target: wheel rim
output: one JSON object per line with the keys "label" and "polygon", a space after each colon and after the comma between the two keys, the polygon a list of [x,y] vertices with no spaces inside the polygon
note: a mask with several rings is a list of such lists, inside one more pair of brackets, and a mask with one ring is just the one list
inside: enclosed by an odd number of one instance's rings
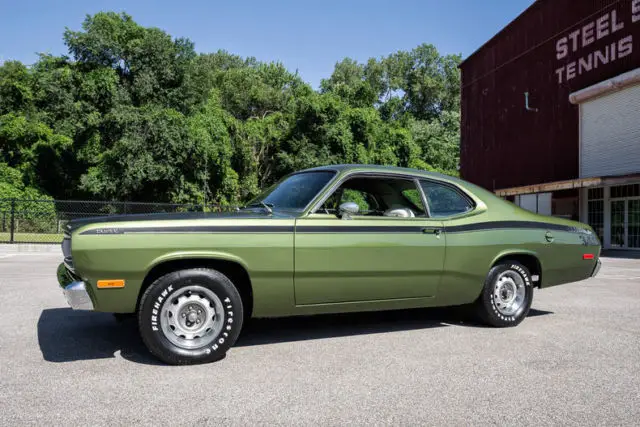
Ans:
{"label": "wheel rim", "polygon": [[180,348],[189,349],[199,348],[210,344],[222,330],[224,313],[223,305],[219,297],[213,291],[198,285],[180,288],[166,300],[161,310],[160,317],[161,328],[165,337],[172,343]]}
{"label": "wheel rim", "polygon": [[505,316],[513,316],[524,306],[526,298],[526,289],[524,280],[520,274],[513,270],[507,270],[499,275],[496,279],[494,284],[493,295],[494,304],[499,313]]}

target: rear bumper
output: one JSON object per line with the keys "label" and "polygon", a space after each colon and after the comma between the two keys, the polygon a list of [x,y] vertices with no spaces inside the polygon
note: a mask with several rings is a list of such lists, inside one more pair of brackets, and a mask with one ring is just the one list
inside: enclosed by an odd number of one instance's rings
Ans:
{"label": "rear bumper", "polygon": [[86,289],[85,283],[81,281],[74,281],[63,288],[63,292],[66,299],[71,308],[75,310],[93,310],[94,308],[93,304],[89,295]]}
{"label": "rear bumper", "polygon": [[596,264],[591,274],[591,277],[595,277],[599,272],[601,268],[601,261],[598,259]]}

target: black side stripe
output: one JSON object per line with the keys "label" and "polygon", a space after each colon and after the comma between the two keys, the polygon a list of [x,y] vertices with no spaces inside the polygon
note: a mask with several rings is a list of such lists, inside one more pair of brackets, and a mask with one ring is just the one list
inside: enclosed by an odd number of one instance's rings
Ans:
{"label": "black side stripe", "polygon": [[583,232],[581,229],[574,227],[558,224],[528,221],[495,221],[491,222],[474,223],[452,226],[445,226],[445,231],[448,233],[455,233],[477,231],[507,229],[540,229],[557,231],[572,232],[574,233]]}
{"label": "black side stripe", "polygon": [[300,226],[296,227],[296,233],[312,234],[327,233],[421,233],[425,226],[356,226],[346,225],[344,226]]}
{"label": "black side stripe", "polygon": [[148,234],[157,233],[293,233],[295,227],[291,226],[165,226],[163,227],[124,227],[120,228],[116,227],[90,229],[82,232],[81,235],[101,235],[124,234],[144,233]]}
{"label": "black side stripe", "polygon": [[[149,234],[156,233],[235,233],[239,234],[248,233],[293,233],[295,226],[273,226],[247,225],[245,226],[176,226],[154,227],[109,227],[92,229],[82,232],[83,235],[105,235],[143,233]],[[445,233],[457,233],[478,231],[512,229],[535,229],[559,231],[578,233],[585,233],[585,231],[579,228],[557,224],[528,221],[495,221],[451,226],[443,226]],[[363,226],[347,224],[340,226],[316,226],[306,225],[295,227],[295,232],[303,234],[338,233],[421,233],[424,228],[439,228],[433,224],[426,223],[422,225],[392,226]]]}

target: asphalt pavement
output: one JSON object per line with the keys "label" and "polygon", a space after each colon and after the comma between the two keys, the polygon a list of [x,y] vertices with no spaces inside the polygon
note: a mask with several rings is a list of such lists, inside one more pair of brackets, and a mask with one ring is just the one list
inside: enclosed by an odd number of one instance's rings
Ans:
{"label": "asphalt pavement", "polygon": [[598,278],[535,292],[532,313],[519,327],[506,329],[485,328],[469,319],[458,309],[434,309],[252,321],[223,361],[207,365],[177,367],[162,365],[146,352],[133,321],[116,322],[111,314],[70,311],[57,284],[55,270],[61,256],[56,252],[7,252],[0,249],[0,287],[3,297],[0,307],[0,425],[260,425],[488,425],[638,425],[640,421],[640,259],[606,258]]}

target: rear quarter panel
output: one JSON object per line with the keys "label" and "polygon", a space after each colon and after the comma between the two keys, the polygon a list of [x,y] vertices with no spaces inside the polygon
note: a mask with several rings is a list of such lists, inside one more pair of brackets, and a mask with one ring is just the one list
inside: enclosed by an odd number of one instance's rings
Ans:
{"label": "rear quarter panel", "polygon": [[[578,231],[583,225],[575,222],[531,213],[499,198],[485,190],[468,183],[463,183],[462,187],[477,204],[476,210],[472,214],[458,218],[449,219],[444,222],[447,241],[446,255],[442,281],[438,293],[438,305],[450,305],[471,303],[479,296],[488,272],[498,260],[507,258],[511,255],[531,255],[537,258],[541,268],[541,281],[535,284],[544,287],[551,286],[585,279],[589,277],[597,261],[600,247],[596,245],[587,246]],[[491,229],[491,223],[506,222],[513,223],[513,227]],[[519,227],[517,222],[534,223],[542,223],[540,228]],[[572,228],[575,231],[557,231],[552,225]],[[593,260],[583,260],[583,255],[589,253],[596,255]],[[548,241],[546,237],[547,232],[551,233],[552,240]]]}
{"label": "rear quarter panel", "polygon": [[[530,255],[536,257],[541,267],[540,281],[534,284],[545,287],[583,280],[589,278],[599,257],[600,246],[586,246],[578,233],[541,228],[521,228],[493,229],[489,228],[472,231],[452,232],[446,230],[447,244],[445,262],[442,281],[438,293],[438,305],[446,305],[471,303],[479,296],[489,271],[498,260],[507,258],[512,255]],[[490,215],[482,215],[474,221],[464,220],[448,221],[449,229],[455,230],[455,226],[483,222],[483,218],[491,222]],[[584,254],[594,254],[593,259],[583,260]],[[553,240],[549,242],[546,238],[547,231],[551,233]]]}
{"label": "rear quarter panel", "polygon": [[521,255],[526,254],[536,256],[542,265],[544,262],[539,255],[544,249],[544,244],[540,240],[540,230],[519,230],[515,229],[499,230],[492,229],[457,233],[447,233],[447,248],[444,271],[440,287],[438,291],[438,305],[451,305],[471,303],[479,296],[488,273],[494,263],[511,255]]}
{"label": "rear quarter panel", "polygon": [[[580,281],[589,278],[596,265],[600,252],[600,245],[587,245],[579,232],[568,232],[552,231],[553,241],[546,245],[541,253],[541,259],[544,260],[544,265],[541,288],[548,287],[573,282]],[[593,255],[593,259],[583,259],[586,254]]]}

